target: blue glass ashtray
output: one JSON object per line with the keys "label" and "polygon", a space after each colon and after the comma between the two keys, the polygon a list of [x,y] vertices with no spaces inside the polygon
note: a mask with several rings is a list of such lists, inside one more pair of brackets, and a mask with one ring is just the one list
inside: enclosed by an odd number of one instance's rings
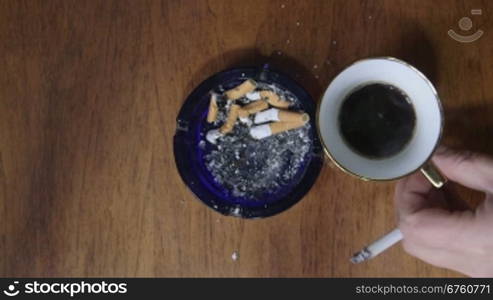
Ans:
{"label": "blue glass ashtray", "polygon": [[[320,172],[323,162],[323,151],[316,130],[315,124],[316,104],[306,91],[296,82],[280,72],[272,70],[269,66],[259,67],[237,68],[218,73],[205,80],[186,98],[177,118],[177,127],[174,139],[174,153],[177,169],[184,182],[200,201],[216,211],[224,215],[246,218],[260,218],[275,215],[289,208],[302,199],[314,184]],[[309,114],[310,120],[305,133],[308,141],[306,153],[288,180],[281,181],[277,189],[258,194],[253,198],[232,194],[231,190],[217,181],[206,164],[207,155],[216,145],[204,142],[204,134],[213,127],[206,121],[211,91],[217,91],[218,87],[225,90],[233,88],[243,82],[247,77],[253,79],[258,83],[276,86],[290,92],[297,100],[296,108]],[[289,164],[290,159],[282,160]]]}

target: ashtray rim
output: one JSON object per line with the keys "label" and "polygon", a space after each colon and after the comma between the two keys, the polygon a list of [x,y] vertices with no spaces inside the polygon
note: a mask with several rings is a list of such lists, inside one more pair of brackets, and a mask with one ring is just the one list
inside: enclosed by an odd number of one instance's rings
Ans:
{"label": "ashtray rim", "polygon": [[[248,67],[232,68],[213,74],[201,83],[188,95],[177,116],[177,126],[174,137],[173,150],[177,169],[185,185],[190,189],[197,199],[214,210],[224,215],[251,219],[273,216],[288,209],[301,200],[309,191],[317,179],[323,164],[323,151],[315,125],[316,113],[316,104],[311,97],[302,86],[288,76],[276,70],[272,70],[267,64],[262,67]],[[277,78],[275,83],[284,82],[282,86],[288,89],[297,96],[306,112],[310,115],[312,142],[312,148],[310,160],[302,177],[287,195],[273,203],[266,206],[250,207],[225,203],[216,195],[202,185],[198,174],[192,170],[192,154],[189,150],[191,142],[189,135],[188,121],[205,93],[222,84],[224,78],[234,74],[256,74],[259,79],[270,77]]]}

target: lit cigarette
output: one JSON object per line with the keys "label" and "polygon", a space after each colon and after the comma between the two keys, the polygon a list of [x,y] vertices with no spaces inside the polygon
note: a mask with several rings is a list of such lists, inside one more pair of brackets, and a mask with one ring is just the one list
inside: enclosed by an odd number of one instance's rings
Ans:
{"label": "lit cigarette", "polygon": [[295,122],[274,122],[267,124],[255,126],[250,129],[250,134],[253,138],[258,139],[262,139],[269,136],[284,132],[290,130],[299,128],[303,126],[309,121],[309,116],[307,121]]}
{"label": "lit cigarette", "polygon": [[246,94],[254,91],[257,85],[255,81],[251,79],[248,79],[242,83],[234,88],[225,92],[225,93],[228,98],[228,99],[235,100],[240,98],[246,95]]}
{"label": "lit cigarette", "polygon": [[239,114],[240,109],[239,105],[232,104],[230,108],[227,118],[225,122],[220,129],[219,128],[220,133],[224,134],[228,133],[232,130],[237,119]]}
{"label": "lit cigarette", "polygon": [[207,117],[207,121],[208,123],[212,123],[216,121],[218,113],[217,98],[217,94],[213,93],[211,95]]}
{"label": "lit cigarette", "polygon": [[258,124],[272,121],[279,122],[287,122],[306,123],[309,119],[309,115],[305,113],[294,112],[290,111],[282,110],[275,108],[270,109],[259,112],[255,115],[254,123]]}
{"label": "lit cigarette", "polygon": [[[360,251],[354,254],[350,260],[355,264],[363,262],[372,258],[376,256],[391,247],[395,244],[403,239],[402,232],[397,228],[387,234],[383,236],[371,244],[365,247]],[[443,187],[443,185],[437,186],[437,188]]]}
{"label": "lit cigarette", "polygon": [[401,231],[398,229],[394,229],[394,230],[380,238],[371,244],[365,247],[360,251],[354,254],[351,259],[351,262],[355,264],[363,262],[372,258],[376,256],[389,248],[398,242],[403,238]]}
{"label": "lit cigarette", "polygon": [[254,114],[258,112],[266,109],[269,107],[268,103],[262,100],[258,101],[256,101],[249,104],[241,108],[240,113],[239,111],[239,116],[243,118],[249,116],[250,114]]}
{"label": "lit cigarette", "polygon": [[285,100],[281,99],[279,95],[272,91],[261,91],[260,94],[261,98],[265,100],[271,105],[275,107],[282,108],[288,108],[291,104],[290,102]]}

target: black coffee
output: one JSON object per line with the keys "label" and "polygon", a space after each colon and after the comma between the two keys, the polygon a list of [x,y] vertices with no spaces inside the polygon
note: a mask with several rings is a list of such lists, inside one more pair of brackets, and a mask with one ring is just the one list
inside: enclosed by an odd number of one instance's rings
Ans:
{"label": "black coffee", "polygon": [[377,159],[389,157],[394,155],[400,152],[412,138],[415,125],[415,113],[407,95],[402,91],[392,85],[375,83],[360,88],[351,93],[343,102],[339,115],[339,124],[342,135],[348,145],[355,151],[366,157]]}

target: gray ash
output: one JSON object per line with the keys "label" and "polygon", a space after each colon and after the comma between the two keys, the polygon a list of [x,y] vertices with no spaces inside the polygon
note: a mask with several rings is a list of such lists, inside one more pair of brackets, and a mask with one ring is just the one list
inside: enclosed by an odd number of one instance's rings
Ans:
{"label": "gray ash", "polygon": [[[247,198],[252,200],[261,198],[264,193],[274,193],[283,186],[288,185],[294,178],[310,150],[311,146],[310,132],[310,123],[300,128],[275,135],[259,140],[253,139],[250,135],[248,126],[237,121],[233,131],[217,140],[217,144],[212,147],[206,147],[210,150],[204,155],[206,167],[213,176],[216,182],[225,188],[235,197]],[[287,92],[275,86],[275,91],[294,103],[294,107],[299,105],[298,100],[292,94],[286,95]],[[226,106],[224,102],[219,108],[219,118],[215,125],[223,124],[226,114]],[[239,103],[245,103],[249,101],[245,98],[240,99]]]}

